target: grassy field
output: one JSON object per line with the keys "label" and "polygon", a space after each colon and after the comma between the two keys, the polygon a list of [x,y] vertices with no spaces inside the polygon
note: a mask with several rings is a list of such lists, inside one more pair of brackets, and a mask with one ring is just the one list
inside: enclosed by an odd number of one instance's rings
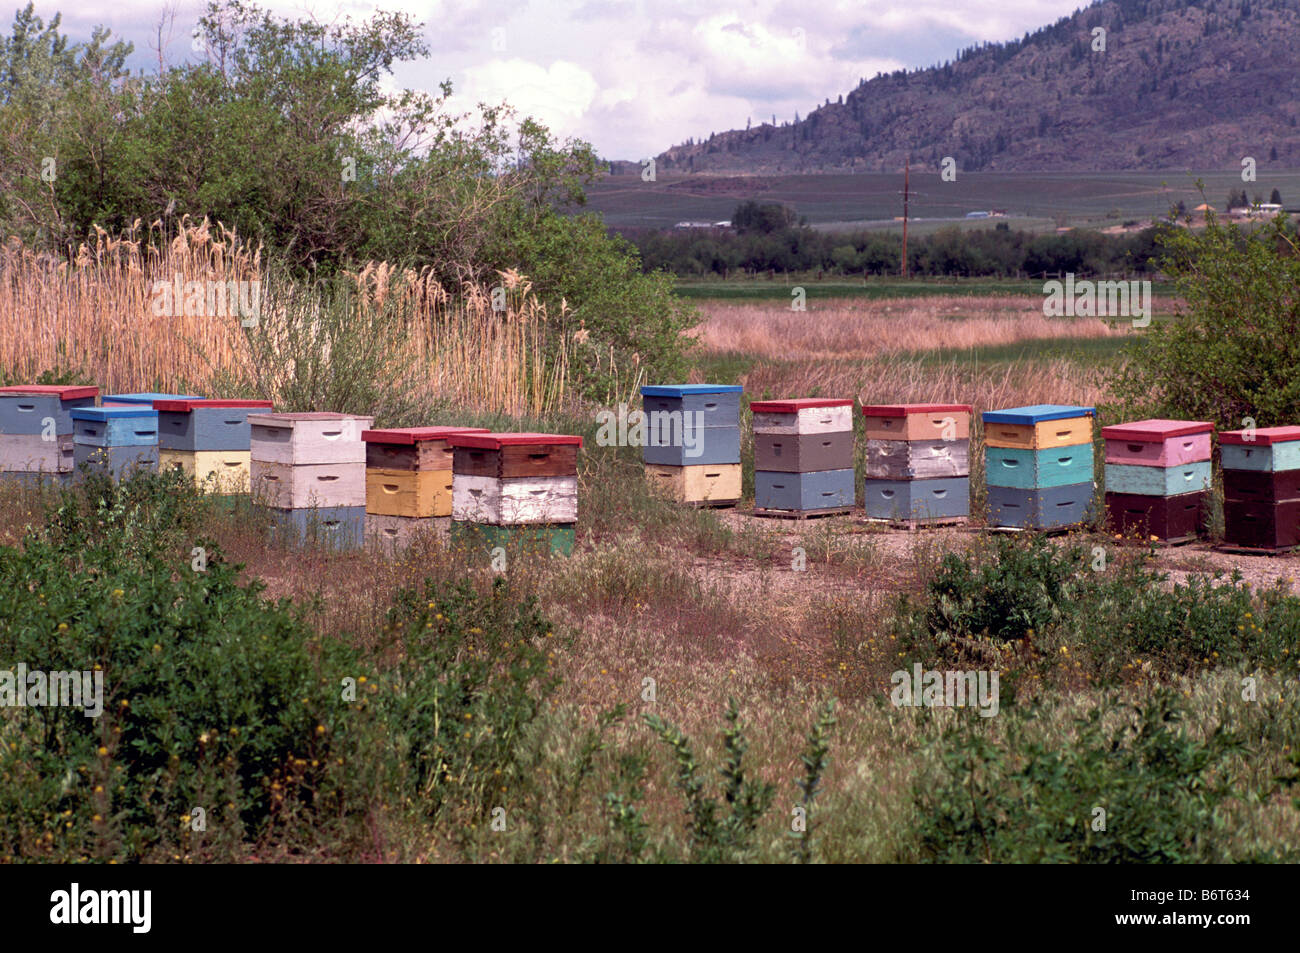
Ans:
{"label": "grassy field", "polygon": [[[803,287],[807,300],[842,299],[860,299],[874,301],[940,296],[968,297],[1018,295],[1043,297],[1043,284],[1041,280],[956,279],[925,279],[877,278],[855,281],[818,279],[814,276],[787,275],[769,278],[742,278],[723,281],[695,281],[678,278],[677,291],[681,296],[698,302],[717,301],[765,301],[790,303],[793,287]],[[1170,283],[1157,281],[1152,284],[1152,295],[1162,298],[1170,297],[1175,290]]]}
{"label": "grassy field", "polygon": [[[926,220],[961,220],[966,227],[993,227],[997,220],[965,221],[966,212],[1005,208],[1009,226],[1031,230],[1049,230],[1063,225],[1100,227],[1163,218],[1180,199],[1191,209],[1203,201],[1195,182],[1204,181],[1206,201],[1221,209],[1229,191],[1245,187],[1252,197],[1257,192],[1266,198],[1277,187],[1285,205],[1300,205],[1300,172],[1262,169],[1255,183],[1242,183],[1239,172],[1225,171],[1133,173],[959,173],[954,182],[942,182],[936,170],[913,169],[910,184],[913,194],[910,213],[922,231],[931,225]],[[831,228],[860,227],[869,222],[897,228],[893,220],[902,214],[903,175],[895,174],[715,177],[659,176],[655,182],[645,182],[637,175],[607,176],[589,187],[587,208],[601,213],[610,226],[668,228],[680,221],[717,221],[729,219],[738,203],[748,199],[788,203],[814,226]]]}
{"label": "grassy field", "polygon": [[[1287,790],[1300,748],[1300,609],[1289,559],[1232,561],[1207,549],[1157,551],[1119,544],[1092,526],[1051,543],[945,530],[916,534],[886,531],[849,516],[795,523],[754,518],[751,497],[732,511],[682,509],[647,492],[637,447],[600,446],[594,406],[524,417],[432,404],[378,424],[442,423],[582,434],[576,553],[569,559],[468,548],[434,527],[408,550],[342,552],[268,544],[263,517],[246,502],[200,496],[161,476],[115,488],[93,483],[64,498],[0,484],[0,583],[18,602],[0,620],[0,655],[41,659],[56,646],[62,666],[113,672],[105,720],[0,711],[0,858],[11,860],[526,862],[1126,862],[1295,861],[1300,815]],[[693,379],[745,384],[747,398],[832,395],[872,402],[963,400],[976,405],[971,447],[974,514],[983,506],[979,409],[1043,402],[1106,403],[1106,375],[1135,331],[1096,321],[1046,321],[1031,295],[846,300],[801,314],[760,302],[707,301]],[[997,706],[903,707],[892,693],[911,669],[1000,673]],[[744,427],[745,487],[752,494],[752,438]],[[1109,812],[1107,832],[1090,827],[1095,806]],[[204,831],[188,823],[194,805],[208,809]],[[1258,680],[1258,694],[1244,701],[1242,678]],[[209,560],[201,573],[192,566],[196,544]],[[1214,574],[1245,567],[1240,583]]]}

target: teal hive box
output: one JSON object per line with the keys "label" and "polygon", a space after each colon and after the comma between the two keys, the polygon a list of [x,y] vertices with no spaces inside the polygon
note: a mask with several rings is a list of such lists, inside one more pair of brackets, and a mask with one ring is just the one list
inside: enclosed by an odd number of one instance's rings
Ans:
{"label": "teal hive box", "polygon": [[111,405],[141,405],[151,407],[156,400],[203,400],[200,395],[189,395],[146,392],[139,393],[132,393],[108,395],[102,396],[102,404],[106,406]]}
{"label": "teal hive box", "polygon": [[1210,460],[1177,466],[1158,467],[1135,464],[1105,464],[1105,484],[1107,493],[1123,493],[1150,496],[1172,496],[1206,490],[1211,486],[1212,473]]}
{"label": "teal hive box", "polygon": [[1300,469],[1300,427],[1286,426],[1251,430],[1228,431],[1221,434],[1222,464],[1224,470],[1247,470],[1275,472]]}
{"label": "teal hive box", "polygon": [[1093,476],[1093,449],[1090,443],[1036,450],[1016,448],[986,447],[986,463],[985,480],[987,486],[1002,486],[1022,489],[1045,488],[1090,482]]}

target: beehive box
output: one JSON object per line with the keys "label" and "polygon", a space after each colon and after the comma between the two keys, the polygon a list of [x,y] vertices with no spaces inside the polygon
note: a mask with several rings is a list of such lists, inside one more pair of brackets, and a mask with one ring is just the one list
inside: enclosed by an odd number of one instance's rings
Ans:
{"label": "beehive box", "polygon": [[754,435],[798,436],[847,432],[852,433],[852,399],[799,398],[795,399],[751,402],[750,407],[752,415],[752,427]]}
{"label": "beehive box", "polygon": [[241,451],[247,453],[251,451],[251,427],[248,421],[250,415],[272,410],[271,401],[251,400],[228,400],[158,399],[152,405],[158,413],[159,448],[163,451]]}
{"label": "beehive box", "polygon": [[645,418],[646,442],[643,448],[643,463],[666,466],[713,465],[740,463],[740,440],[739,417],[741,386],[700,384],[645,386],[641,388]]}
{"label": "beehive box", "polygon": [[967,404],[943,403],[914,403],[891,405],[867,405],[862,408],[866,419],[865,430],[867,439],[921,441],[944,440],[969,440],[971,406]]}
{"label": "beehive box", "polygon": [[74,437],[70,432],[47,439],[39,434],[0,434],[0,471],[9,472],[14,471],[60,473],[69,473],[75,468],[74,449]]}
{"label": "beehive box", "polygon": [[707,503],[714,504],[735,503],[740,499],[742,488],[742,467],[740,463],[730,464],[686,466],[682,467],[645,464],[644,472],[651,491],[680,503]]}
{"label": "beehive box", "polygon": [[1093,454],[1091,443],[1038,450],[997,447],[986,447],[986,465],[985,478],[987,486],[1001,486],[1025,489],[1046,488],[1086,483],[1091,487],[1093,474]]}
{"label": "beehive box", "polygon": [[755,505],[765,509],[792,511],[808,511],[851,508],[855,502],[855,471],[851,468],[845,469],[801,472],[755,471]]}
{"label": "beehive box", "polygon": [[367,543],[391,554],[408,548],[413,542],[426,537],[447,537],[451,519],[444,517],[417,518],[374,514],[367,512],[365,520],[365,532]]}
{"label": "beehive box", "polygon": [[1091,515],[1093,502],[1093,483],[1075,484],[1056,487],[1028,489],[991,485],[986,488],[990,525],[1038,530],[1063,528],[1081,523]]}
{"label": "beehive box", "polygon": [[1161,419],[1148,419],[1124,424],[1103,427],[1101,431],[1105,450],[1105,464],[1157,467],[1170,467],[1211,460],[1211,439],[1214,427],[1212,423]]}
{"label": "beehive box", "polygon": [[365,471],[365,496],[367,513],[374,515],[415,518],[449,517],[452,513],[454,475],[452,470],[416,470],[367,467]]}
{"label": "beehive box", "polygon": [[352,463],[364,466],[366,458],[366,445],[360,436],[363,431],[371,428],[373,417],[329,412],[249,414],[251,457],[253,461],[291,466]]}
{"label": "beehive box", "polygon": [[1187,493],[1175,496],[1158,496],[1108,492],[1104,495],[1110,529],[1114,532],[1146,539],[1154,538],[1165,541],[1191,539],[1198,535],[1205,518],[1206,492]]}
{"label": "beehive box", "polygon": [[836,432],[826,432],[796,435],[756,433],[754,437],[755,471],[803,472],[843,470],[854,466],[854,433],[850,430]]}
{"label": "beehive box", "polygon": [[868,518],[893,521],[934,520],[961,518],[969,515],[969,481],[968,476],[917,480],[886,480],[868,479],[864,481],[864,509]]}
{"label": "beehive box", "polygon": [[443,426],[396,428],[363,431],[362,438],[366,445],[366,467],[393,470],[422,470],[451,472],[453,468],[453,451],[447,441],[452,434],[479,433],[490,433],[486,428]]}
{"label": "beehive box", "polygon": [[1220,435],[1224,483],[1224,539],[1229,545],[1265,549],[1289,549],[1300,544],[1300,427],[1287,426],[1250,430],[1229,431]]}
{"label": "beehive box", "polygon": [[158,463],[158,449],[156,444],[143,445],[103,446],[74,443],[74,464],[77,471],[91,472],[109,476],[115,480],[129,477],[137,471],[157,472]]}
{"label": "beehive box", "polygon": [[261,511],[267,514],[269,523],[269,538],[274,543],[287,546],[315,546],[328,549],[350,549],[362,546],[364,542],[365,522],[364,506],[288,509],[263,507]]}
{"label": "beehive box", "polygon": [[983,413],[985,447],[1040,450],[1092,443],[1092,419],[1095,413],[1095,408],[1069,405],[1032,405]]}
{"label": "beehive box", "polygon": [[1209,460],[1165,467],[1122,464],[1105,464],[1106,492],[1152,496],[1173,496],[1181,494],[1202,492],[1211,486],[1212,476],[1211,464]]}
{"label": "beehive box", "polygon": [[500,525],[570,523],[577,520],[577,454],[582,445],[582,438],[574,435],[523,433],[463,433],[450,435],[448,439],[453,451],[452,519],[458,521]]}
{"label": "beehive box", "polygon": [[135,405],[114,406],[77,408],[71,412],[73,426],[74,444],[98,447],[158,446],[158,414],[153,408]]}
{"label": "beehive box", "polygon": [[1274,472],[1300,469],[1300,427],[1294,426],[1277,427],[1225,432],[1220,436],[1223,470],[1248,470]]}
{"label": "beehive box", "polygon": [[864,470],[867,478],[885,480],[933,479],[969,476],[969,438],[950,440],[895,440],[869,439],[866,444]]}
{"label": "beehive box", "polygon": [[263,461],[253,458],[250,462],[250,490],[256,502],[269,507],[285,509],[320,508],[348,508],[359,507],[364,511],[366,504],[366,469],[362,462],[287,465]]}
{"label": "beehive box", "polygon": [[175,469],[185,474],[200,488],[221,494],[248,494],[250,490],[250,451],[225,450],[205,451],[163,450],[159,449],[159,471],[164,472]]}
{"label": "beehive box", "polygon": [[8,435],[48,435],[59,436],[73,433],[72,410],[95,406],[99,388],[91,386],[43,385],[13,385],[0,388],[0,433]]}
{"label": "beehive box", "polygon": [[28,488],[67,487],[72,484],[73,472],[24,471],[20,470],[0,471],[0,482],[22,486]]}

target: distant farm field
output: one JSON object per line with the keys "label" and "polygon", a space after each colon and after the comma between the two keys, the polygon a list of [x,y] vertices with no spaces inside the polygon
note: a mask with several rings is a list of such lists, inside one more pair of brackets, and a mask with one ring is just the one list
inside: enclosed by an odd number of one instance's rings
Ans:
{"label": "distant farm field", "polygon": [[[675,289],[679,295],[693,300],[790,302],[795,285],[804,289],[805,300],[846,299],[884,300],[942,296],[960,297],[1020,295],[1043,298],[1043,281],[950,278],[927,279],[872,278],[865,280],[818,280],[805,276],[775,275],[769,278],[746,278],[710,281],[679,280]],[[1151,292],[1158,298],[1167,298],[1175,293],[1172,283],[1155,281]]]}
{"label": "distant farm field", "polygon": [[[1300,170],[1277,171],[1261,168],[1254,183],[1243,183],[1239,171],[1192,171],[1088,173],[958,173],[955,182],[942,182],[937,169],[912,168],[910,215],[922,233],[937,224],[960,220],[965,227],[993,227],[998,220],[1024,230],[1049,230],[1064,226],[1106,227],[1161,218],[1181,199],[1189,209],[1207,201],[1221,211],[1229,191],[1244,188],[1252,198],[1257,192],[1266,200],[1275,187],[1287,206],[1300,206]],[[727,221],[739,202],[750,199],[790,204],[815,227],[833,228],[896,227],[894,219],[902,215],[903,174],[754,176],[659,176],[651,183],[636,175],[607,176],[588,188],[587,210],[599,212],[611,227],[668,228],[682,221]],[[965,220],[967,212],[1005,210],[1008,218]],[[1205,198],[1198,191],[1197,180],[1204,182]]]}

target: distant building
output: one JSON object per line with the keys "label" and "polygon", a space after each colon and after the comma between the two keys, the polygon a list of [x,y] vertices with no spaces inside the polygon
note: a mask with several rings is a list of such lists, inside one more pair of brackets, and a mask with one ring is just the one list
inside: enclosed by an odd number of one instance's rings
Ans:
{"label": "distant building", "polygon": [[1247,211],[1248,217],[1272,217],[1282,211],[1282,205],[1275,203],[1254,203]]}
{"label": "distant building", "polygon": [[969,219],[979,219],[991,217],[991,213],[988,211],[972,211],[967,213],[965,217]]}

